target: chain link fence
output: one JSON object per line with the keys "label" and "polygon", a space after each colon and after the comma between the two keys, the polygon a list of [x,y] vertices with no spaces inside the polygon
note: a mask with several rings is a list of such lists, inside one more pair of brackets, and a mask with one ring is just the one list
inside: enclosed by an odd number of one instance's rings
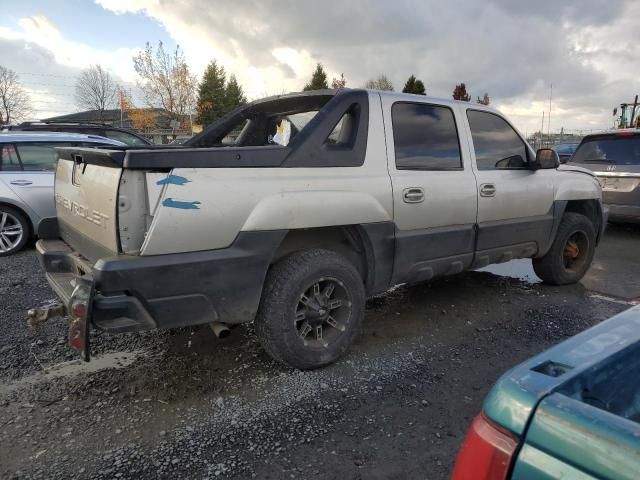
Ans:
{"label": "chain link fence", "polygon": [[552,147],[559,144],[566,143],[579,143],[583,137],[589,134],[602,131],[602,129],[561,129],[547,133],[546,131],[542,133],[539,131],[527,136],[528,143],[535,149]]}

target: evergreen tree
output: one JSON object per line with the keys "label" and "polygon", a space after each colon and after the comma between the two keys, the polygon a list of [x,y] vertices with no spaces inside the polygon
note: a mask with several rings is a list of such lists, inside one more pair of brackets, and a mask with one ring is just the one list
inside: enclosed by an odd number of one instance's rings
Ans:
{"label": "evergreen tree", "polygon": [[312,75],[310,82],[305,85],[303,89],[305,91],[324,89],[328,89],[327,76],[321,63],[318,63],[315,70]]}
{"label": "evergreen tree", "polygon": [[225,82],[226,76],[224,67],[220,66],[214,60],[209,63],[204,73],[202,81],[199,86],[196,112],[197,110],[196,122],[201,125],[206,126],[221,117],[225,112],[227,107]]}
{"label": "evergreen tree", "polygon": [[422,81],[418,79],[412,74],[408,79],[402,91],[404,93],[408,93],[422,95],[426,95],[426,90],[424,85]]}
{"label": "evergreen tree", "polygon": [[226,103],[224,112],[225,114],[233,110],[239,106],[246,104],[247,100],[245,96],[242,88],[237,81],[236,77],[232,74],[230,76],[226,86],[225,93],[225,99]]}
{"label": "evergreen tree", "polygon": [[469,94],[467,92],[465,83],[461,83],[461,84],[456,85],[452,95],[453,99],[458,100],[465,101],[469,102],[471,98]]}

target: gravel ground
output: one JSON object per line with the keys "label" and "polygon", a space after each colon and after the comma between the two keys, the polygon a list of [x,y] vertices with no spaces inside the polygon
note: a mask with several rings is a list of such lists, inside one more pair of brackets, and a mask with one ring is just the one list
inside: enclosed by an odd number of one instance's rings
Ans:
{"label": "gravel ground", "polygon": [[581,285],[557,288],[481,272],[471,272],[417,286],[404,286],[368,302],[364,333],[350,354],[334,365],[318,371],[301,372],[282,367],[266,357],[250,328],[238,327],[227,340],[218,340],[207,327],[117,336],[93,335],[94,362],[81,365],[64,341],[67,325],[63,319],[53,320],[34,331],[26,328],[25,310],[53,296],[42,275],[32,248],[15,256],[0,259],[0,437],[0,478],[75,478],[337,478],[343,479],[447,478],[469,422],[481,408],[481,402],[488,389],[505,370],[529,356],[626,308],[621,304],[595,297]]}

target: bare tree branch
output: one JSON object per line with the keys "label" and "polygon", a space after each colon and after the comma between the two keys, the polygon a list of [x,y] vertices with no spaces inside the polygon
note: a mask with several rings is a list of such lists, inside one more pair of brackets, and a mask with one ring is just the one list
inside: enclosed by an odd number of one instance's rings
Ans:
{"label": "bare tree branch", "polygon": [[385,74],[380,74],[377,78],[368,80],[365,84],[364,88],[377,90],[392,91],[395,89],[392,83]]}
{"label": "bare tree branch", "polygon": [[115,106],[117,87],[109,73],[101,65],[94,65],[82,72],[77,80],[75,88],[75,98],[77,106],[82,109],[89,110],[97,110],[100,122],[104,120],[103,116],[105,110]]}
{"label": "bare tree branch", "polygon": [[139,85],[143,92],[146,101],[149,106],[162,108],[174,118],[178,118],[192,112],[195,106],[197,81],[195,75],[191,74],[183,53],[178,46],[172,54],[165,51],[162,41],[158,43],[158,47],[155,54],[152,46],[147,42],[145,49],[133,58],[134,67],[140,78]]}
{"label": "bare tree branch", "polygon": [[22,120],[31,114],[32,110],[29,95],[19,82],[18,75],[13,71],[0,65],[0,124],[8,124],[13,121]]}

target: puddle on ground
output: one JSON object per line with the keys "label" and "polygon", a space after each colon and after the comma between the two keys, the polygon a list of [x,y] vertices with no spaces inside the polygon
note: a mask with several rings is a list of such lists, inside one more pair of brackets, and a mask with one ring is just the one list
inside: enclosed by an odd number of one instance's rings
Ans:
{"label": "puddle on ground", "polygon": [[135,350],[137,351],[108,353],[98,356],[92,357],[90,362],[84,362],[80,358],[70,361],[47,366],[43,365],[45,370],[22,378],[16,381],[5,384],[0,386],[0,395],[7,394],[20,388],[49,380],[60,378],[67,378],[82,374],[92,373],[107,369],[118,369],[126,367],[132,364],[139,358],[147,353],[142,350]]}
{"label": "puddle on ground", "polygon": [[495,275],[518,279],[530,283],[530,284],[541,283],[542,281],[534,272],[531,261],[530,259],[516,259],[505,263],[490,265],[477,270],[478,271],[491,273]]}

